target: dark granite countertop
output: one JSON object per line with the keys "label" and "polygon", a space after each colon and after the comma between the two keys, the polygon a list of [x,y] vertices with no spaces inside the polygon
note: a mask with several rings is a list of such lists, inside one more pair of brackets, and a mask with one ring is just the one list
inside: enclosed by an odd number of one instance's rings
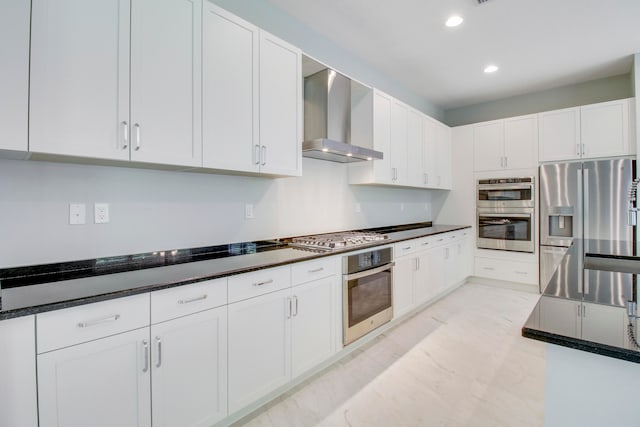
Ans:
{"label": "dark granite countertop", "polygon": [[[628,331],[629,325],[637,338],[639,332],[635,319],[630,322],[626,314],[626,302],[632,299],[635,291],[635,278],[633,274],[585,268],[584,255],[617,258],[628,258],[633,251],[632,242],[615,242],[599,240],[580,240],[576,239],[569,248],[550,280],[545,286],[539,301],[522,329],[522,335],[525,337],[633,362],[640,363],[640,351],[629,337]],[[604,310],[598,310],[601,321],[598,326],[598,335],[602,338],[590,338],[589,323],[583,322],[578,310],[583,310],[583,306],[591,311],[598,306],[606,306]],[[589,308],[589,303],[597,306]]]}
{"label": "dark granite countertop", "polygon": [[470,227],[459,225],[433,225],[429,222],[396,226],[382,227],[366,230],[387,234],[387,239],[351,248],[324,252],[310,251],[289,246],[286,239],[276,239],[268,241],[237,243],[210,247],[162,251],[71,262],[0,269],[0,320],[90,303],[183,285],[268,268],[339,254],[462,229]]}

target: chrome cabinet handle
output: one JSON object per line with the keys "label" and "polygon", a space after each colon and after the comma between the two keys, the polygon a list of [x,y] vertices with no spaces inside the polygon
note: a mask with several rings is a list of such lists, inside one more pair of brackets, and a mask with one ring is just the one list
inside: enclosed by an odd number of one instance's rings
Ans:
{"label": "chrome cabinet handle", "polygon": [[505,164],[505,168],[509,167],[508,166],[508,157],[506,156],[504,157],[505,161],[504,160]]}
{"label": "chrome cabinet handle", "polygon": [[500,167],[503,168],[504,166],[504,157],[500,157]]}
{"label": "chrome cabinet handle", "polygon": [[142,342],[144,353],[144,367],[142,371],[142,372],[146,373],[149,369],[149,344],[147,340],[143,340]]}
{"label": "chrome cabinet handle", "polygon": [[140,126],[137,122],[135,125],[134,123],[135,137],[136,144],[135,147],[135,151],[138,151],[141,147],[141,133]]}
{"label": "chrome cabinet handle", "polygon": [[255,165],[259,165],[260,163],[260,147],[259,145],[255,145],[254,148],[254,163]]}
{"label": "chrome cabinet handle", "polygon": [[287,297],[288,308],[287,319],[291,319],[292,315],[292,299],[289,297]]}
{"label": "chrome cabinet handle", "polygon": [[584,156],[586,152],[586,146],[585,144],[581,144],[582,146],[582,153],[580,153]]}
{"label": "chrome cabinet handle", "polygon": [[576,144],[576,155],[580,155],[580,144]]}
{"label": "chrome cabinet handle", "polygon": [[407,247],[402,248],[402,250],[407,250],[411,249],[411,246]]}
{"label": "chrome cabinet handle", "polygon": [[294,317],[298,315],[298,301],[297,296],[294,295],[293,298],[293,308],[294,306],[293,315]]}
{"label": "chrome cabinet handle", "polygon": [[264,166],[266,165],[267,160],[267,147],[263,145],[262,147],[261,158],[261,165]]}
{"label": "chrome cabinet handle", "polygon": [[319,267],[321,268],[312,269],[314,270],[309,270],[308,273],[315,273],[320,272],[324,270],[324,267]]}
{"label": "chrome cabinet handle", "polygon": [[78,327],[83,328],[89,327],[101,324],[106,323],[117,321],[120,317],[119,313],[114,315],[109,316],[102,318],[96,319],[83,322],[79,322],[77,325]]}
{"label": "chrome cabinet handle", "polygon": [[257,282],[252,285],[254,286],[262,286],[264,285],[273,283],[275,281],[272,279],[267,280],[262,282]]}
{"label": "chrome cabinet handle", "polygon": [[424,242],[420,245],[423,246],[427,246],[431,243],[429,242]]}
{"label": "chrome cabinet handle", "polygon": [[156,367],[158,368],[161,366],[162,362],[162,343],[160,337],[156,336],[155,338],[157,347],[157,359]]}
{"label": "chrome cabinet handle", "polygon": [[353,280],[368,276],[382,272],[391,268],[397,264],[394,261],[389,263],[372,269],[366,270],[362,272],[354,273],[344,276],[345,280],[350,281],[348,280]]}
{"label": "chrome cabinet handle", "polygon": [[124,150],[128,148],[129,138],[129,132],[128,125],[127,121],[123,121],[121,124],[123,129],[123,140],[122,149]]}
{"label": "chrome cabinet handle", "polygon": [[428,178],[427,173],[423,173],[423,184],[427,184],[428,182]]}
{"label": "chrome cabinet handle", "polygon": [[493,271],[495,269],[492,267],[483,267],[483,270]]}
{"label": "chrome cabinet handle", "polygon": [[418,271],[419,269],[419,258],[415,258],[415,271]]}
{"label": "chrome cabinet handle", "polygon": [[186,304],[204,300],[208,298],[208,296],[209,295],[205,294],[201,296],[188,299],[184,299],[178,300],[178,304]]}

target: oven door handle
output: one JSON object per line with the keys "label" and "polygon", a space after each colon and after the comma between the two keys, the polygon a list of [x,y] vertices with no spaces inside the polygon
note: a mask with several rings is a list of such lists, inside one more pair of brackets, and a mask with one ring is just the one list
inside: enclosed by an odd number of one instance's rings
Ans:
{"label": "oven door handle", "polygon": [[515,184],[481,184],[476,187],[480,190],[525,190],[534,188],[532,184],[519,184],[521,185]]}
{"label": "oven door handle", "polygon": [[522,218],[531,218],[533,214],[527,214],[529,213],[524,214],[516,213],[513,214],[504,212],[506,213],[500,214],[492,214],[488,213],[486,214],[482,213],[478,213],[478,217],[503,218],[509,217]]}
{"label": "oven door handle", "polygon": [[376,268],[367,270],[360,272],[345,275],[345,279],[348,281],[357,279],[375,274],[389,269],[396,265],[394,261],[384,265]]}

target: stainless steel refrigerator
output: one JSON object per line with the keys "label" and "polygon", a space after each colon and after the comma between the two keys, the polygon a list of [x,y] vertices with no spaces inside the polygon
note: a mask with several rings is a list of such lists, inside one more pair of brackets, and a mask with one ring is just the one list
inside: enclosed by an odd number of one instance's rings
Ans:
{"label": "stainless steel refrigerator", "polygon": [[[574,239],[580,239],[582,246],[580,257],[580,270],[583,266],[582,261],[585,252],[590,253],[624,255],[633,255],[634,247],[634,228],[628,224],[628,192],[635,173],[635,159],[615,159],[540,165],[540,285],[542,291]],[[621,301],[631,293],[631,276],[607,271],[586,270],[577,285],[584,301],[626,306],[626,301]]]}

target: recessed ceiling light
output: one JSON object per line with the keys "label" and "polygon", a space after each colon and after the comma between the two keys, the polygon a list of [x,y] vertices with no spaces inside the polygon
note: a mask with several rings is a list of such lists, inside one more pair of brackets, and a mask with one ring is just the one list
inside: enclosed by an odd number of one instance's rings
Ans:
{"label": "recessed ceiling light", "polygon": [[457,15],[454,15],[447,19],[446,23],[444,24],[448,27],[454,27],[458,26],[463,22],[463,18]]}
{"label": "recessed ceiling light", "polygon": [[485,73],[493,73],[497,71],[499,69],[498,66],[494,65],[488,65],[484,70]]}

